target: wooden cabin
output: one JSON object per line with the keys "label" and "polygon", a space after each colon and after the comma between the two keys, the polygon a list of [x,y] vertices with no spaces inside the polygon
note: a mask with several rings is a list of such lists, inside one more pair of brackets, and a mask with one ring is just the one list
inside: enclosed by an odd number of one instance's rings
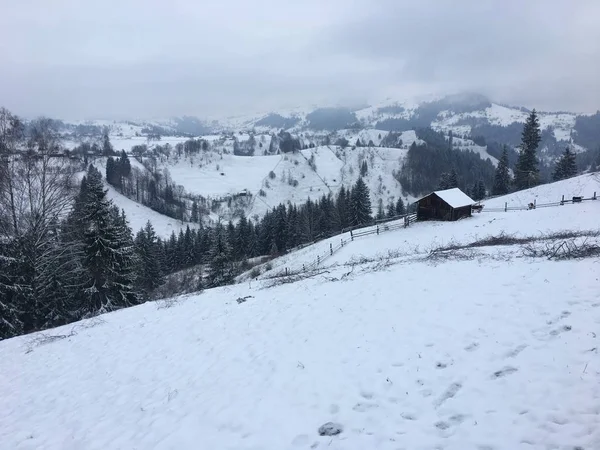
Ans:
{"label": "wooden cabin", "polygon": [[471,217],[472,205],[477,203],[458,188],[451,189],[436,191],[416,201],[417,205],[417,220],[432,220],[455,221],[464,217]]}

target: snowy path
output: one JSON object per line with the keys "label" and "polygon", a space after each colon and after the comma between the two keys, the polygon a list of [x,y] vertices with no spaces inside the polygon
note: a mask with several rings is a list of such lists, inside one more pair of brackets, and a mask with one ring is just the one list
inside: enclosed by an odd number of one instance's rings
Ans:
{"label": "snowy path", "polygon": [[[600,448],[600,362],[598,358],[600,323],[600,271],[597,259],[574,262],[516,259],[509,263],[490,260],[454,262],[434,266],[422,263],[393,265],[387,271],[356,273],[339,282],[321,277],[267,289],[239,285],[210,291],[161,310],[154,303],[104,316],[105,323],[86,329],[80,326],[75,336],[36,347],[30,335],[0,343],[0,448],[5,449],[307,449],[312,448],[351,449],[493,449]],[[319,437],[317,427],[329,421],[341,424],[345,430],[337,437]],[[348,268],[337,268],[326,276],[339,279]],[[68,334],[73,325],[46,334]],[[235,299],[252,294],[242,305]]]}

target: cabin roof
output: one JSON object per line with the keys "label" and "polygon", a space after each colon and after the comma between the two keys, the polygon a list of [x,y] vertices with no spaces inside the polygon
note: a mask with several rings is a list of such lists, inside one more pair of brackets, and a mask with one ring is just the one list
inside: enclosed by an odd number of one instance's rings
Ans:
{"label": "cabin roof", "polygon": [[439,197],[445,202],[453,208],[459,208],[472,205],[476,203],[476,202],[458,188],[435,191],[432,193],[417,200],[417,202],[433,194],[435,194]]}

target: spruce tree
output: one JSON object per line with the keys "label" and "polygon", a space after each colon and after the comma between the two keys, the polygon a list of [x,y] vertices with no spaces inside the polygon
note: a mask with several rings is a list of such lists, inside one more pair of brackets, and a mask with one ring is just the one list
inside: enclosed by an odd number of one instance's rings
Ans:
{"label": "spruce tree", "polygon": [[391,218],[396,216],[396,208],[393,202],[390,202],[387,207],[387,218]]}
{"label": "spruce tree", "polygon": [[455,169],[452,169],[449,175],[448,181],[448,185],[447,189],[457,188],[458,186],[458,175]]}
{"label": "spruce tree", "polygon": [[352,189],[350,205],[350,211],[351,225],[355,226],[358,225],[363,225],[371,222],[371,204],[369,190],[361,176]]}
{"label": "spruce tree", "polygon": [[572,152],[568,146],[563,154],[556,163],[554,172],[553,173],[553,180],[556,181],[569,178],[575,176],[577,173],[577,169],[576,156],[574,152]]}
{"label": "spruce tree", "polygon": [[160,243],[153,227],[149,220],[145,227],[137,233],[135,241],[135,247],[138,258],[138,271],[137,284],[146,294],[150,294],[153,290],[164,283],[163,273],[161,268],[160,249]]}
{"label": "spruce tree", "polygon": [[484,183],[483,180],[479,179],[474,185],[472,191],[472,199],[478,201],[479,201],[485,198],[486,194],[486,188]]}
{"label": "spruce tree", "polygon": [[86,281],[84,291],[84,302],[83,309],[89,314],[109,311],[138,304],[141,300],[134,286],[135,276],[134,270],[137,263],[130,231],[127,226],[123,224],[121,218],[113,212],[111,202],[107,199],[100,173],[93,167],[89,168],[87,178],[86,197],[82,212],[84,265]]}
{"label": "spruce tree", "polygon": [[368,172],[368,167],[366,159],[365,161],[363,161],[360,167],[360,176],[363,177],[367,176]]}
{"label": "spruce tree", "polygon": [[122,150],[117,166],[118,166],[118,172],[119,180],[118,184],[121,188],[122,193],[125,186],[125,178],[129,178],[132,170],[130,161],[127,154]]}
{"label": "spruce tree", "polygon": [[378,201],[378,205],[377,214],[376,216],[377,220],[381,220],[385,218],[386,215],[385,212],[383,204],[383,200],[380,198]]}
{"label": "spruce tree", "polygon": [[539,183],[539,163],[537,158],[536,151],[541,141],[541,132],[539,122],[535,108],[529,116],[524,126],[520,147],[520,151],[515,169],[515,186],[517,190],[526,189],[534,186]]}
{"label": "spruce tree", "polygon": [[237,224],[235,232],[234,242],[233,249],[233,253],[234,259],[238,260],[242,260],[247,258],[249,254],[249,244],[250,240],[249,231],[248,221],[244,213],[242,212],[240,219]]}
{"label": "spruce tree", "polygon": [[396,204],[396,210],[395,208],[396,214],[397,215],[402,215],[406,214],[406,209],[403,201],[401,197],[400,196]]}
{"label": "spruce tree", "polygon": [[336,207],[337,211],[340,221],[341,229],[347,228],[349,224],[348,221],[349,214],[348,211],[348,197],[346,189],[342,186],[339,191],[336,200]]}
{"label": "spruce tree", "polygon": [[233,281],[234,274],[231,259],[231,249],[227,241],[226,232],[220,221],[215,227],[213,231],[212,242],[212,246],[210,252],[210,257],[208,277],[209,286],[214,287],[224,285]]}
{"label": "spruce tree", "polygon": [[113,155],[113,147],[111,143],[110,142],[110,137],[109,139],[108,131],[105,131],[103,135],[102,152],[103,156],[109,156]]}
{"label": "spruce tree", "polygon": [[508,150],[505,145],[503,148],[502,154],[495,172],[493,189],[492,190],[493,195],[504,195],[508,193],[510,188],[510,176],[508,164]]}

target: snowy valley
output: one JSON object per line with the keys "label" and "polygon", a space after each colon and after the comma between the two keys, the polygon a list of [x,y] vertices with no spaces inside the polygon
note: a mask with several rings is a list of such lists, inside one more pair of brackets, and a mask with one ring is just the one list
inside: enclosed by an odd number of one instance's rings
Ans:
{"label": "snowy valley", "polygon": [[[600,200],[532,210],[480,213],[454,223],[418,222],[409,227],[351,240],[347,232],[263,264],[258,278],[181,297],[152,302],[45,331],[0,342],[0,449],[208,448],[221,449],[468,449],[595,449],[600,441],[600,365],[597,334],[600,324],[600,256],[579,257],[559,249],[564,241],[579,249],[599,248]],[[538,204],[600,192],[600,178],[597,172],[484,201],[487,207],[524,206],[536,199]],[[349,243],[311,272],[272,278],[286,268],[295,269],[328,251],[330,242],[346,239]],[[319,430],[325,423],[333,436],[321,436]]]}

